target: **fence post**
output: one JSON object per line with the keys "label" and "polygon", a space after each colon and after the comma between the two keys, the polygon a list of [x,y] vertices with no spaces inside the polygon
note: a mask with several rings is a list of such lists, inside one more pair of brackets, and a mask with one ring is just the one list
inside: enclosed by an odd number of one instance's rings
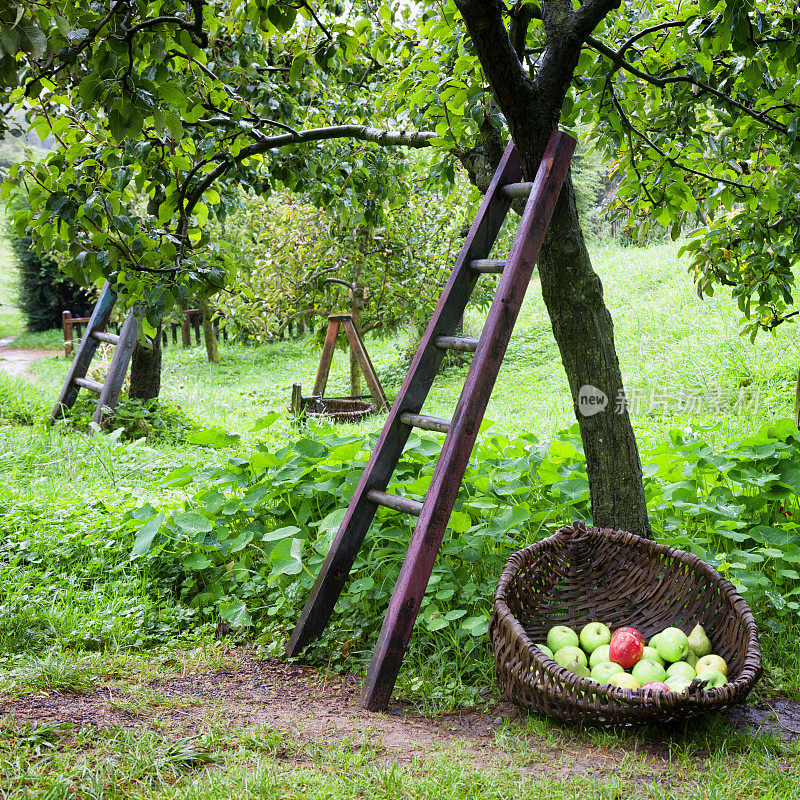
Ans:
{"label": "fence post", "polygon": [[190,326],[187,311],[182,312],[181,325],[182,348],[189,348],[191,345],[191,337]]}
{"label": "fence post", "polygon": [[70,310],[64,310],[62,313],[62,324],[64,339],[64,344],[65,356],[67,357],[71,355],[73,351],[73,343],[72,345],[73,333],[72,316]]}

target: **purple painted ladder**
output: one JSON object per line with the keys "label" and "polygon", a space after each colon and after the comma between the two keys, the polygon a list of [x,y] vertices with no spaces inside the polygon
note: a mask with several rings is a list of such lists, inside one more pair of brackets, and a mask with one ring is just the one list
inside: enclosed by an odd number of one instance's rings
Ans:
{"label": "purple painted ladder", "polygon": [[[502,361],[575,147],[575,140],[560,131],[552,133],[533,184],[521,182],[522,172],[514,144],[510,143],[492,180],[412,363],[295,629],[287,645],[287,655],[295,656],[324,630],[379,505],[419,517],[393,593],[365,683],[363,701],[367,710],[384,710],[388,704],[429,579]],[[424,502],[385,492],[413,427],[447,434]],[[475,353],[453,417],[449,420],[420,414],[445,352],[449,349]],[[481,273],[499,273],[501,278],[480,339],[454,336],[475,284]],[[504,260],[487,258],[514,198],[527,196],[528,200],[508,258]]]}

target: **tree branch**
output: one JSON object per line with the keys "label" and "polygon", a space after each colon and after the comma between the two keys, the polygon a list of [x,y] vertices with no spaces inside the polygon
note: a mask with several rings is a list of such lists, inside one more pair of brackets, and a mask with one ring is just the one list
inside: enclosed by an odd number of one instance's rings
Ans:
{"label": "tree branch", "polygon": [[739,182],[712,175],[712,174],[696,170],[681,163],[676,159],[670,156],[644,133],[631,122],[630,118],[624,111],[621,105],[617,99],[613,97],[613,103],[625,125],[655,151],[668,163],[675,167],[680,169],[688,174],[692,174],[705,179],[722,183],[742,190],[753,191],[755,187]]}
{"label": "tree branch", "polygon": [[[775,131],[784,134],[788,134],[788,128],[766,116],[764,112],[758,112],[753,108],[745,105],[706,83],[697,80],[688,75],[662,78],[640,70],[621,56],[619,51],[615,51],[594,37],[586,36],[585,42],[598,52],[612,60],[616,68],[621,68],[650,84],[664,89],[669,84],[683,83],[695,86],[702,91],[716,97]],[[609,80],[613,72],[608,75]]]}
{"label": "tree branch", "polygon": [[[530,120],[527,112],[531,103],[537,99],[539,93],[535,84],[528,76],[512,44],[502,18],[504,7],[500,0],[454,0],[463,18],[493,93],[508,122],[512,138],[520,125],[530,125]],[[515,109],[519,112],[515,115],[510,112]]]}
{"label": "tree branch", "polygon": [[294,313],[284,320],[284,321],[279,327],[274,335],[275,337],[279,337],[290,323],[292,321],[300,316],[309,315],[322,315],[327,316],[327,312],[323,310],[315,308],[309,308]]}
{"label": "tree branch", "polygon": [[364,125],[341,125],[321,128],[310,129],[292,134],[288,133],[264,138],[242,149],[235,158],[226,157],[217,167],[205,176],[192,192],[188,193],[184,217],[188,218],[196,204],[208,188],[233,165],[251,156],[292,144],[341,138],[350,138],[365,141],[369,141],[386,146],[408,146],[417,148],[428,146],[435,133],[430,131],[412,132],[383,130]]}
{"label": "tree branch", "polygon": [[538,5],[528,2],[523,2],[520,0],[510,12],[509,35],[513,47],[520,61],[524,58],[526,51],[526,41],[528,29],[530,24],[533,19],[541,19],[542,13]]}
{"label": "tree branch", "polygon": [[574,33],[579,36],[582,40],[593,31],[602,20],[612,11],[620,7],[622,0],[585,0],[577,11],[574,12],[572,27]]}

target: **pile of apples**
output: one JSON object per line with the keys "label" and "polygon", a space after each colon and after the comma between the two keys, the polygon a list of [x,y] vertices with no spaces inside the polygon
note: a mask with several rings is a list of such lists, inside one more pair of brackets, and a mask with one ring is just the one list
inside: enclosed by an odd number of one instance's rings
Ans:
{"label": "pile of apples", "polygon": [[669,627],[652,637],[647,645],[640,631],[631,627],[622,627],[613,632],[601,622],[593,622],[584,626],[579,634],[567,626],[559,625],[550,629],[547,635],[547,644],[538,644],[539,649],[561,666],[581,677],[622,688],[682,692],[696,678],[704,682],[705,688],[719,687],[727,683],[727,664],[723,658],[712,653],[712,645],[701,625],[697,624],[688,636],[677,627]]}

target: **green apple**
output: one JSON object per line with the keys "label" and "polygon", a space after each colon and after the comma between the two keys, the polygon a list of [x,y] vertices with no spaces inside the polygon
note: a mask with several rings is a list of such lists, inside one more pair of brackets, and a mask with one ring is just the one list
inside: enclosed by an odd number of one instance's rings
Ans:
{"label": "green apple", "polygon": [[676,662],[684,660],[689,650],[689,645],[688,638],[684,632],[675,627],[670,627],[659,633],[658,638],[657,649],[659,654],[665,661],[672,662]]}
{"label": "green apple", "polygon": [[569,627],[560,625],[551,628],[547,635],[546,644],[554,654],[565,646],[573,646],[577,647],[580,644],[578,635]]}
{"label": "green apple", "polygon": [[659,639],[660,634],[654,634],[646,645],[654,649],[657,649],[658,637]]}
{"label": "green apple", "polygon": [[552,659],[553,657],[553,653],[550,648],[545,645],[541,644],[534,645],[548,657]]}
{"label": "green apple", "polygon": [[684,661],[694,668],[695,668],[698,661],[698,656],[690,649]]}
{"label": "green apple", "polygon": [[665,683],[670,687],[671,691],[682,692],[690,685],[691,681],[686,679],[683,675],[674,675],[666,679]]}
{"label": "green apple", "polygon": [[610,685],[621,688],[632,689],[640,689],[640,683],[630,674],[623,671],[619,673],[612,675],[607,682]]}
{"label": "green apple", "polygon": [[663,682],[667,676],[663,666],[657,662],[652,660],[643,658],[632,667],[631,674],[641,685],[654,681]]}
{"label": "green apple", "polygon": [[667,677],[680,676],[690,682],[695,678],[696,674],[694,668],[685,661],[681,661],[671,664],[666,670]]}
{"label": "green apple", "polygon": [[715,688],[725,685],[728,681],[726,675],[715,669],[706,669],[697,673],[697,679],[705,682],[704,688]]}
{"label": "green apple", "polygon": [[573,666],[577,664],[586,667],[587,665],[587,656],[578,646],[568,645],[561,648],[554,653],[553,659],[561,666],[574,672]]}
{"label": "green apple", "polygon": [[701,657],[708,655],[712,652],[712,645],[702,626],[698,623],[692,630],[688,637],[689,645],[690,649],[696,656]]}
{"label": "green apple", "polygon": [[709,669],[721,672],[723,675],[727,675],[728,669],[727,665],[724,659],[717,655],[710,654],[699,658],[695,668],[698,674]]}
{"label": "green apple", "polygon": [[599,622],[591,622],[584,626],[581,631],[579,636],[580,644],[584,651],[590,656],[598,647],[609,644],[611,637],[611,631],[607,626]]}
{"label": "green apple", "polygon": [[589,661],[589,666],[593,668],[599,664],[607,662],[610,663],[609,652],[609,644],[605,644],[600,646],[592,652]]}
{"label": "green apple", "polygon": [[642,658],[651,660],[659,663],[662,667],[666,667],[666,663],[658,654],[658,650],[651,646],[645,646],[643,649],[643,653]]}
{"label": "green apple", "polygon": [[566,666],[569,670],[578,676],[584,678],[590,678],[590,672],[587,666],[583,665],[578,662],[572,662],[571,666]]}
{"label": "green apple", "polygon": [[612,676],[625,671],[623,669],[620,665],[613,662],[608,661],[597,664],[591,671],[591,677],[600,683],[607,683]]}

